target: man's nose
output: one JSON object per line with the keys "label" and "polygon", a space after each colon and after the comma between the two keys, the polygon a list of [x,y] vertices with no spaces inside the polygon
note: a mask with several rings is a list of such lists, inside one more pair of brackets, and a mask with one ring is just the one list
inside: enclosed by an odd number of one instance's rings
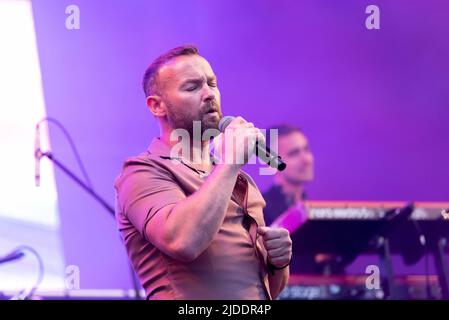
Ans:
{"label": "man's nose", "polygon": [[215,93],[213,89],[211,88],[206,84],[203,89],[203,101],[210,101],[215,99]]}
{"label": "man's nose", "polygon": [[306,165],[311,165],[312,161],[311,157],[307,156],[308,155],[303,155],[300,160],[300,161],[303,166]]}

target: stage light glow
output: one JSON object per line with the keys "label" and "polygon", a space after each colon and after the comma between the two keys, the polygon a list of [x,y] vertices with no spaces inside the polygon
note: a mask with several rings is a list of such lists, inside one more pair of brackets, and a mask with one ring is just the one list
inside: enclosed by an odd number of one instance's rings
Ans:
{"label": "stage light glow", "polygon": [[[46,160],[41,161],[41,186],[36,188],[34,177],[34,146],[35,124],[46,115],[44,98],[31,2],[26,0],[0,0],[0,146],[1,150],[0,165],[0,192],[1,196],[0,207],[0,257],[18,246],[26,244],[38,251],[44,261],[45,273],[40,289],[62,289],[64,285],[64,266],[59,228],[58,199],[53,166]],[[37,261],[31,256],[25,256],[24,260],[0,265],[0,291],[18,290],[32,285],[37,276]],[[50,147],[47,125],[41,125],[41,146],[44,151]]]}

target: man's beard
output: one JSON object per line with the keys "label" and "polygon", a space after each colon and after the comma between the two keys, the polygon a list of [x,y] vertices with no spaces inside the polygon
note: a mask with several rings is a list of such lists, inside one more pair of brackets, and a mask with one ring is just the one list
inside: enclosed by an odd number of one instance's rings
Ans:
{"label": "man's beard", "polygon": [[[209,110],[209,107],[204,110],[199,110],[195,115],[189,114],[185,114],[175,111],[172,105],[167,104],[167,119],[169,124],[172,129],[183,129],[187,131],[193,137],[193,129],[194,121],[201,121],[201,135],[208,129],[218,129],[218,125],[219,121],[222,117],[221,110],[218,110],[218,117],[211,118],[205,110]],[[217,109],[221,109],[218,106]]]}
{"label": "man's beard", "polygon": [[302,178],[297,177],[293,177],[285,176],[285,181],[286,181],[291,185],[301,185],[305,183],[307,183],[313,181],[313,174],[312,172],[311,177],[300,177]]}

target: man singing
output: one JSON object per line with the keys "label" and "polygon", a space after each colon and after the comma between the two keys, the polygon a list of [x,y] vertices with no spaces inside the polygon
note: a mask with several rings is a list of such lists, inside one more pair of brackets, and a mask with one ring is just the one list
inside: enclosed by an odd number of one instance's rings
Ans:
{"label": "man singing", "polygon": [[[119,228],[129,256],[149,299],[275,299],[287,283],[292,249],[290,236],[286,229],[266,227],[263,216],[265,201],[251,177],[241,170],[244,163],[220,161],[208,156],[198,161],[196,154],[209,154],[209,139],[194,136],[194,122],[201,124],[201,133],[209,129],[216,129],[222,116],[219,91],[215,74],[206,59],[192,46],[183,46],[172,49],[155,60],[146,70],[143,83],[147,106],[157,120],[161,136],[153,139],[147,150],[138,156],[127,159],[120,174],[115,183],[117,197],[116,214]],[[241,117],[236,117],[216,141],[224,159],[249,159],[255,152],[255,142],[262,137],[260,131]],[[187,149],[176,155],[171,151],[180,141],[171,139],[174,130],[183,130],[190,134]],[[225,139],[235,139],[231,149],[224,143]]]}

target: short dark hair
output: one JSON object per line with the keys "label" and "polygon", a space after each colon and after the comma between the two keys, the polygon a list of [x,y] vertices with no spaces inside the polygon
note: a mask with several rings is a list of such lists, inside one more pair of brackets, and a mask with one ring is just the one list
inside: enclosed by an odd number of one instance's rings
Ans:
{"label": "short dark hair", "polygon": [[304,134],[302,130],[298,127],[290,124],[278,124],[280,125],[273,126],[266,130],[266,146],[270,146],[271,141],[270,140],[270,130],[274,129],[279,131],[278,132],[278,138],[288,135],[292,133],[297,132],[303,134]]}
{"label": "short dark hair", "polygon": [[153,94],[157,91],[157,77],[160,67],[179,56],[194,55],[199,55],[199,51],[195,46],[191,45],[184,45],[172,49],[163,54],[154,60],[145,71],[142,83],[143,89],[146,96],[149,96]]}

